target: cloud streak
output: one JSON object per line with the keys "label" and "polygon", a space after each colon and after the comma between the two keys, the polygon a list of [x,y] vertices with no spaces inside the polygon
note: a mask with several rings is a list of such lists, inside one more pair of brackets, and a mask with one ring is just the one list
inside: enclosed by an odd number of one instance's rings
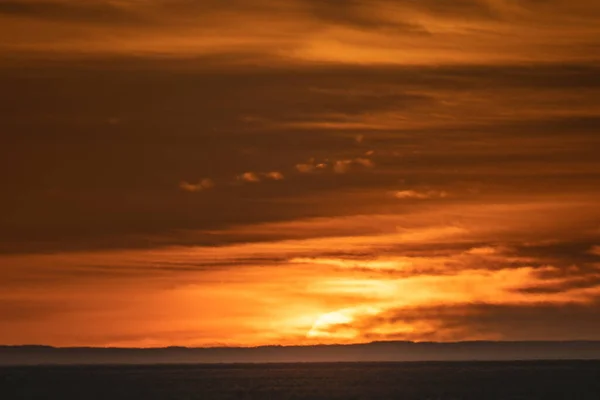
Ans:
{"label": "cloud streak", "polygon": [[209,189],[214,188],[215,184],[210,178],[205,178],[196,183],[190,183],[185,181],[181,181],[179,185],[180,189],[187,192],[198,192]]}
{"label": "cloud streak", "polygon": [[444,198],[448,197],[448,193],[445,191],[437,191],[433,190],[425,191],[419,191],[410,189],[408,190],[402,190],[394,192],[394,196],[398,199],[416,199],[421,200],[437,198]]}
{"label": "cloud streak", "polygon": [[[478,1],[463,1],[447,4],[437,1],[354,1],[341,3],[333,1],[293,0],[281,2],[266,0],[255,2],[237,1],[226,6],[217,2],[161,1],[148,2],[99,0],[84,3],[66,0],[3,2],[0,8],[4,35],[21,33],[19,43],[0,42],[3,49],[11,51],[33,50],[75,54],[85,50],[92,53],[127,54],[131,52],[177,56],[189,54],[215,54],[223,51],[237,53],[244,47],[280,60],[313,61],[394,63],[462,62],[494,60],[531,61],[532,57],[555,61],[559,58],[578,59],[595,59],[589,50],[597,44],[597,20],[600,10],[592,0],[580,0],[575,7],[562,1],[516,3],[510,0]],[[117,30],[122,41],[114,41],[112,34]],[[63,35],[70,30],[77,33],[72,38]],[[62,21],[63,27],[54,26],[53,21]],[[269,33],[276,30],[283,34],[275,36]],[[561,34],[557,34],[555,27],[561,25]],[[564,45],[565,36],[571,45]],[[46,38],[61,40],[53,43]],[[233,57],[229,61],[240,62]]]}
{"label": "cloud streak", "polygon": [[[571,258],[570,253],[541,261],[506,238],[503,244],[486,245],[481,243],[497,242],[505,226],[495,226],[493,233],[480,228],[475,220],[468,228],[432,227],[397,230],[398,216],[378,216],[380,222],[388,222],[388,233],[345,236],[339,234],[300,239],[248,241],[216,247],[166,247],[160,249],[16,256],[0,258],[3,281],[14,289],[1,295],[17,309],[29,309],[41,299],[59,304],[79,301],[82,306],[69,312],[79,320],[108,304],[132,304],[130,298],[156,301],[154,308],[126,308],[110,317],[128,319],[135,313],[143,325],[129,331],[132,337],[148,335],[146,325],[157,319],[191,336],[194,330],[201,328],[207,337],[185,343],[192,345],[215,343],[226,328],[253,333],[249,336],[230,337],[229,343],[249,345],[294,339],[306,343],[352,342],[376,339],[437,340],[478,339],[538,339],[543,332],[535,329],[519,331],[508,318],[523,315],[543,319],[545,326],[565,338],[582,338],[593,333],[593,325],[582,320],[583,331],[577,336],[556,328],[550,314],[565,307],[577,310],[578,315],[590,315],[600,298],[599,269],[592,263],[582,263],[577,270],[562,266],[562,260]],[[195,322],[197,315],[177,306],[216,300],[229,315],[239,315],[226,324],[216,323]],[[358,229],[357,221],[333,220],[327,221],[313,220],[303,221],[312,236],[320,229]],[[74,340],[61,328],[64,315],[39,309],[39,313],[55,322],[50,326],[58,344]],[[93,334],[111,338],[113,324],[106,324],[100,318]],[[39,314],[31,313],[12,320],[16,327],[39,319]],[[152,328],[160,345],[170,344],[170,334]],[[23,304],[20,295],[35,289],[38,294]],[[259,235],[270,227],[250,226],[249,230]],[[85,335],[83,343],[106,343]],[[130,286],[141,275],[147,277],[140,286]],[[302,229],[300,223],[291,223],[295,230]],[[105,285],[113,288],[108,299]],[[276,304],[296,304],[291,309]],[[30,331],[27,338],[38,338]],[[47,292],[46,287],[61,288]]]}

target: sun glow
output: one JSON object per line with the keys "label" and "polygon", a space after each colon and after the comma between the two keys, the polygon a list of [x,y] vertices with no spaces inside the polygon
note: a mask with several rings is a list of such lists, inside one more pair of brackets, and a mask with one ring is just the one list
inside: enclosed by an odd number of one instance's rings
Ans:
{"label": "sun glow", "polygon": [[381,311],[379,308],[371,306],[359,306],[326,313],[321,315],[317,318],[308,332],[306,337],[310,339],[354,339],[360,337],[360,331],[353,324],[357,317],[360,318],[369,315],[376,315]]}
{"label": "sun glow", "polygon": [[348,328],[344,329],[343,328],[348,326],[352,323],[353,319],[347,312],[341,311],[336,311],[321,315],[316,320],[307,335],[308,338],[328,337],[337,336],[337,333],[341,333],[339,329],[334,332],[334,327],[340,327],[347,332]]}

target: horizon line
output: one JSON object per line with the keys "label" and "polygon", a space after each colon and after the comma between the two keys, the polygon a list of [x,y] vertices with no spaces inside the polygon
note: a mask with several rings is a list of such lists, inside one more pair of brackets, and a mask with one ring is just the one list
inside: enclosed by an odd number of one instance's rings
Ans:
{"label": "horizon line", "polygon": [[366,342],[348,343],[327,343],[305,344],[269,344],[249,346],[237,345],[192,346],[184,346],[176,345],[152,347],[105,346],[59,346],[43,344],[0,344],[0,348],[23,348],[68,349],[115,350],[162,350],[175,349],[198,350],[207,349],[242,349],[281,348],[303,348],[326,347],[352,347],[383,344],[429,345],[446,345],[469,344],[564,344],[587,343],[600,344],[600,340],[588,339],[580,340],[476,340],[454,341],[415,341],[387,340]]}

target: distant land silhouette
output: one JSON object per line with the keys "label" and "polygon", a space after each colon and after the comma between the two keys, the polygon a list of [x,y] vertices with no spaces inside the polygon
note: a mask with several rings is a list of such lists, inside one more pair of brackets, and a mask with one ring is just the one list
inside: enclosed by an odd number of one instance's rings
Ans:
{"label": "distant land silhouette", "polygon": [[390,341],[345,345],[284,346],[190,348],[182,347],[152,348],[101,348],[85,347],[61,348],[34,345],[22,346],[0,346],[0,365],[52,365],[97,364],[180,364],[203,363],[283,363],[306,362],[397,362],[420,361],[486,361],[531,360],[583,360],[600,359],[600,341],[536,341],[506,342],[478,341],[445,343],[425,342]]}

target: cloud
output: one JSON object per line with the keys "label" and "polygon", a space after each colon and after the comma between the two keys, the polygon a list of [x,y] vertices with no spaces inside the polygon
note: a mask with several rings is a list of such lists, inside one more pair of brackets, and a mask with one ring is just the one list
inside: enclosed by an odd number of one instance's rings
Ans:
{"label": "cloud", "polygon": [[336,162],[335,160],[333,167],[333,171],[337,174],[343,174],[349,171],[351,166],[352,162],[351,160],[337,160]]}
{"label": "cloud", "polygon": [[190,183],[186,181],[181,181],[179,184],[179,188],[184,191],[189,192],[198,192],[209,189],[213,188],[215,185],[214,181],[208,178],[205,178],[196,183]]}
{"label": "cloud", "polygon": [[600,269],[594,273],[582,274],[582,276],[570,277],[560,277],[553,279],[549,279],[545,282],[534,284],[520,288],[518,290],[525,293],[534,294],[553,294],[562,293],[578,289],[592,291],[600,287]]}
{"label": "cloud", "polygon": [[[366,336],[371,340],[384,339],[447,341],[464,340],[465,337],[474,340],[567,340],[588,340],[595,337],[600,327],[599,319],[592,317],[599,309],[599,302],[581,303],[576,302],[554,303],[541,301],[533,304],[498,304],[476,303],[457,306],[432,306],[400,308],[386,311],[374,317],[368,316],[356,324],[362,332],[368,332]],[[564,320],[569,320],[579,328],[574,330],[570,324],[565,324]],[[418,334],[409,327],[419,327]],[[376,329],[382,326],[386,329]]]}
{"label": "cloud", "polygon": [[[563,229],[559,223],[561,213],[554,211],[558,218],[548,221],[548,206],[515,204],[488,206],[470,203],[469,208],[462,204],[383,215],[363,215],[296,220],[190,233],[190,246],[162,246],[157,248],[0,256],[0,281],[12,289],[0,296],[20,298],[20,293],[32,293],[30,310],[37,304],[82,304],[81,308],[67,314],[71,320],[87,321],[91,310],[99,310],[109,304],[117,311],[109,317],[113,322],[131,320],[133,311],[144,326],[131,330],[144,335],[160,335],[163,344],[167,339],[158,333],[164,324],[187,331],[183,344],[207,345],[217,338],[227,337],[227,344],[283,343],[290,338],[308,338],[311,343],[357,341],[380,339],[453,340],[497,338],[545,338],[542,329],[517,329],[519,315],[541,316],[550,336],[577,338],[593,334],[593,325],[575,316],[598,312],[594,302],[600,294],[597,272],[582,263],[576,270],[562,265],[577,251],[584,252],[591,247],[580,239],[579,245],[559,242],[527,250],[521,235],[535,239],[548,229],[539,224],[544,221],[553,223],[552,235],[572,233],[574,229]],[[64,314],[47,312],[43,317],[52,323],[44,330],[28,331],[26,339],[40,338],[35,332],[56,335],[53,344],[70,340]],[[82,343],[99,345],[110,336],[112,324],[101,314],[98,326],[79,332]],[[227,323],[216,317],[201,322],[181,304],[219,303],[219,312],[228,314]],[[571,321],[570,332],[557,328],[550,315],[564,308],[579,310],[570,320],[566,313],[560,322]],[[456,215],[464,215],[458,226],[436,225]],[[37,314],[20,318],[24,324],[45,320]],[[503,311],[513,309],[514,327]],[[233,328],[240,336],[221,336]],[[202,338],[193,339],[195,330],[203,331]],[[227,242],[226,234],[236,235],[240,235]],[[1,332],[0,339],[4,340],[11,333]],[[107,296],[106,287],[111,287],[110,300]],[[552,256],[542,259],[538,252]]]}
{"label": "cloud", "polygon": [[[234,55],[220,60],[227,66],[248,64],[236,56],[249,49],[256,55],[249,64],[300,64],[329,61],[357,64],[413,64],[518,62],[529,61],[591,60],[595,58],[588,50],[596,45],[596,23],[600,10],[593,1],[579,1],[576,7],[563,1],[541,2],[515,2],[507,0],[464,0],[447,3],[433,0],[419,2],[410,0],[344,1],[293,0],[281,2],[270,0],[218,2],[214,1],[193,2],[185,0],[165,1],[117,1],[101,0],[82,2],[65,0],[29,1],[12,1],[0,2],[0,16],[5,37],[19,37],[17,41],[0,41],[0,47],[6,51],[51,52],[56,55],[73,55],[84,50],[89,54],[158,54],[169,57],[230,53]],[[574,45],[566,46],[559,40],[565,37]],[[119,32],[119,40],[114,40],[115,31]],[[270,35],[277,30],[281,35]]]}
{"label": "cloud", "polygon": [[270,171],[272,172],[263,173],[263,177],[264,176],[268,179],[274,180],[277,181],[284,180],[285,178],[283,174],[281,172],[277,171]]}
{"label": "cloud", "polygon": [[478,247],[472,248],[467,251],[467,253],[471,255],[482,256],[488,256],[495,255],[499,253],[498,249],[494,247],[487,246],[485,247]]}
{"label": "cloud", "polygon": [[444,198],[448,197],[448,193],[445,191],[441,191],[431,190],[427,191],[407,190],[402,190],[394,192],[394,196],[399,199],[416,199],[421,200],[439,198]]}
{"label": "cloud", "polygon": [[300,163],[295,165],[295,167],[298,172],[303,173],[310,173],[314,171],[315,171],[316,167],[314,164],[308,163]]}
{"label": "cloud", "polygon": [[245,172],[236,178],[240,181],[251,183],[257,183],[261,181],[261,180],[258,174],[254,172]]}
{"label": "cloud", "polygon": [[280,181],[286,179],[282,172],[276,171],[271,171],[269,172],[246,172],[242,174],[237,176],[237,180],[240,181],[250,183],[259,183],[264,179],[276,181]]}
{"label": "cloud", "polygon": [[330,258],[314,258],[300,257],[298,258],[294,258],[289,261],[290,263],[301,264],[324,265],[337,267],[343,269],[368,270],[381,271],[394,271],[398,272],[407,267],[412,267],[411,258],[396,258],[371,260],[367,259],[352,259]]}
{"label": "cloud", "polygon": [[294,166],[296,170],[301,173],[310,173],[327,170],[331,165],[330,161],[328,159],[320,161],[318,161],[314,158],[310,158],[306,163],[299,163]]}
{"label": "cloud", "polygon": [[333,172],[337,174],[344,174],[348,172],[352,169],[352,166],[360,166],[366,168],[374,168],[375,166],[374,162],[370,159],[365,157],[359,157],[352,159],[336,160],[333,164]]}
{"label": "cloud", "polygon": [[[494,2],[490,2],[485,0],[460,0],[450,3],[437,0],[430,0],[416,1],[411,0],[402,2],[408,7],[425,14],[431,14],[441,16],[445,18],[456,19],[460,18],[470,20],[474,18],[479,19],[497,19],[501,14],[501,10],[494,6]],[[500,0],[496,5],[505,3],[506,1]],[[509,2],[512,0],[506,0]]]}
{"label": "cloud", "polygon": [[[413,269],[413,274],[395,275],[399,278],[378,278],[372,275],[368,279],[353,286],[350,280],[331,281],[317,289],[325,292],[348,293],[364,293],[364,301],[353,307],[332,311],[330,315],[342,314],[349,318],[339,319],[328,319],[328,323],[319,324],[319,329],[312,335],[339,340],[364,338],[364,340],[387,339],[420,340],[510,339],[515,340],[545,338],[543,330],[527,329],[517,330],[518,324],[492,327],[485,332],[458,317],[488,307],[488,311],[479,315],[482,319],[491,320],[495,318],[493,308],[527,309],[530,315],[545,314],[544,308],[576,307],[590,310],[597,310],[600,297],[600,281],[596,278],[590,282],[573,284],[569,279],[561,279],[555,283],[560,284],[560,289],[548,291],[527,291],[530,285],[543,285],[547,283],[536,268],[524,267],[495,271],[473,270],[463,270],[446,273],[442,270],[432,273],[419,273]],[[561,321],[552,318],[550,313],[547,317],[548,327],[564,326]],[[445,310],[448,314],[430,314],[428,310]],[[330,262],[315,260],[319,264],[326,265]],[[546,271],[557,271],[551,267],[545,267]],[[349,265],[331,262],[331,265]],[[562,337],[569,336],[562,330]],[[429,336],[437,331],[435,337]],[[373,292],[369,291],[372,284]]]}
{"label": "cloud", "polygon": [[[398,33],[409,34],[422,34],[427,32],[421,25],[397,18],[392,14],[390,19],[390,13],[383,13],[380,7],[383,4],[371,1],[351,0],[342,2],[334,0],[317,1],[315,0],[304,0],[300,2],[307,5],[311,16],[315,18],[320,22],[332,26],[338,25],[360,30],[390,31]],[[392,3],[384,5],[390,6]]]}
{"label": "cloud", "polygon": [[358,157],[353,160],[354,163],[357,164],[364,166],[362,167],[370,168],[374,168],[375,166],[374,162],[371,159],[363,157]]}
{"label": "cloud", "polygon": [[23,1],[11,1],[9,0],[0,2],[0,14],[23,17],[64,21],[71,21],[85,23],[92,23],[108,25],[123,24],[136,25],[145,21],[131,4],[105,1],[93,1],[85,2],[48,0],[44,1],[27,0]]}

